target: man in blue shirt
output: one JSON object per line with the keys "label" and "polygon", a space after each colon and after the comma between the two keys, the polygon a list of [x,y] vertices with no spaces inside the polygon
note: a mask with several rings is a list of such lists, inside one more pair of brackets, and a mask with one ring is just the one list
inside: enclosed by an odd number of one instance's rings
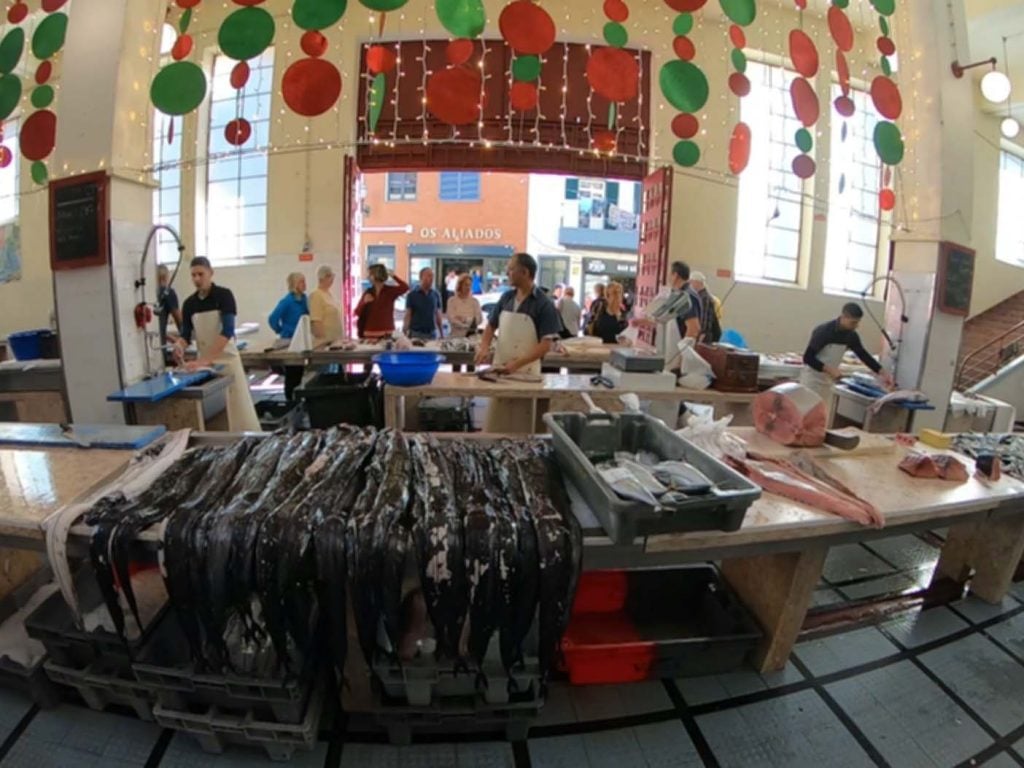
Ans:
{"label": "man in blue shirt", "polygon": [[442,336],[442,303],[440,295],[433,288],[434,272],[429,268],[424,268],[419,275],[419,285],[407,295],[404,323],[404,333],[412,339],[433,340]]}

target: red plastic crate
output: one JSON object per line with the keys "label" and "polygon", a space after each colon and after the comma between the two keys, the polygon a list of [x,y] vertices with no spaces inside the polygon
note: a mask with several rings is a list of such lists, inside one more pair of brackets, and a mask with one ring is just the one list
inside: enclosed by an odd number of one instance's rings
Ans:
{"label": "red plastic crate", "polygon": [[633,682],[649,679],[652,667],[656,659],[656,643],[640,638],[630,617],[623,612],[574,615],[563,639],[562,646],[570,682],[575,685]]}
{"label": "red plastic crate", "polygon": [[580,614],[604,614],[622,611],[625,605],[629,589],[628,573],[623,570],[598,570],[582,572],[579,582],[572,612],[574,616]]}

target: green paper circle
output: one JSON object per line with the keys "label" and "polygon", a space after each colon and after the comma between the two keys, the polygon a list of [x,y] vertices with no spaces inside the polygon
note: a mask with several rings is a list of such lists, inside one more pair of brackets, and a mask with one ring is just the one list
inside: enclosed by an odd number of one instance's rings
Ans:
{"label": "green paper circle", "polygon": [[187,8],[179,20],[179,30],[182,35],[186,33],[191,22],[193,12],[193,8]]}
{"label": "green paper circle", "polygon": [[359,0],[364,6],[372,10],[383,12],[388,12],[396,10],[404,6],[408,0]]}
{"label": "green paper circle", "polygon": [[50,106],[54,99],[54,92],[52,87],[48,85],[43,85],[35,88],[31,94],[31,104],[37,109],[44,109]]}
{"label": "green paper circle", "polygon": [[744,53],[741,49],[733,49],[731,53],[731,61],[735,70],[741,73],[745,73],[747,69],[747,59]]}
{"label": "green paper circle", "polygon": [[150,94],[152,102],[157,109],[168,115],[182,115],[192,111],[201,104],[206,95],[207,81],[202,69],[193,62],[182,61],[172,63],[160,70],[152,82]]}
{"label": "green paper circle", "polygon": [[709,86],[707,78],[700,68],[688,61],[674,60],[663,65],[659,74],[659,83],[662,93],[672,106],[683,113],[696,113],[706,104],[709,94]]}
{"label": "green paper circle", "polygon": [[687,36],[692,31],[694,24],[694,20],[692,14],[688,13],[680,13],[675,19],[673,23],[673,33],[677,36]]}
{"label": "green paper circle", "polygon": [[604,25],[603,31],[604,39],[609,45],[620,48],[625,46],[628,41],[628,34],[624,26],[616,22],[609,22]]}
{"label": "green paper circle", "polygon": [[900,130],[893,122],[881,121],[876,126],[874,133],[874,145],[879,156],[883,163],[893,166],[897,165],[902,161],[905,151],[905,145]]}
{"label": "green paper circle", "polygon": [[46,184],[48,180],[48,170],[46,164],[41,161],[34,161],[30,167],[31,177],[35,183],[41,185]]}
{"label": "green paper circle", "polygon": [[347,6],[347,0],[296,0],[292,9],[292,17],[295,24],[299,27],[306,30],[319,30],[327,27],[338,21],[345,13]]}
{"label": "green paper circle", "polygon": [[846,9],[849,5],[849,0],[832,0],[832,5],[841,9]]}
{"label": "green paper circle", "polygon": [[540,76],[541,72],[541,63],[538,56],[528,55],[518,57],[513,61],[512,68],[512,73],[515,80],[528,82],[537,80]]}
{"label": "green paper circle", "polygon": [[880,62],[881,69],[883,73],[886,77],[891,77],[892,73],[891,65],[888,57],[882,56]]}
{"label": "green paper circle", "polygon": [[888,20],[884,17],[879,17],[879,23],[880,29],[883,35],[887,37],[890,35],[890,26]]}
{"label": "green paper circle", "polygon": [[8,74],[14,71],[21,58],[24,49],[25,37],[24,29],[19,28],[13,28],[0,42],[0,74]]}
{"label": "green paper circle", "polygon": [[51,13],[37,26],[32,39],[32,52],[35,57],[42,61],[50,58],[63,47],[67,30],[68,18],[65,13]]}
{"label": "green paper circle", "polygon": [[742,26],[746,26],[751,24],[755,20],[757,11],[755,0],[720,0],[720,5],[727,16],[736,24]]}
{"label": "green paper circle", "polygon": [[223,54],[235,60],[243,61],[259,56],[272,43],[275,31],[274,19],[264,8],[252,6],[239,9],[230,14],[223,22],[218,33],[218,43]]}
{"label": "green paper circle", "polygon": [[22,86],[21,81],[15,74],[6,74],[0,77],[0,120],[5,120],[11,115],[20,103],[22,94]]}
{"label": "green paper circle", "polygon": [[871,0],[871,4],[878,12],[880,14],[884,16],[891,16],[895,10],[895,0]]}
{"label": "green paper circle", "polygon": [[673,148],[673,159],[679,165],[686,167],[693,167],[699,162],[701,154],[699,146],[691,141],[678,141]]}
{"label": "green paper circle", "polygon": [[483,32],[487,21],[486,11],[481,0],[436,0],[436,11],[438,18],[444,27],[453,35],[458,38],[476,38]]}
{"label": "green paper circle", "polygon": [[807,129],[801,128],[795,133],[795,143],[802,153],[809,153],[813,147],[813,137]]}

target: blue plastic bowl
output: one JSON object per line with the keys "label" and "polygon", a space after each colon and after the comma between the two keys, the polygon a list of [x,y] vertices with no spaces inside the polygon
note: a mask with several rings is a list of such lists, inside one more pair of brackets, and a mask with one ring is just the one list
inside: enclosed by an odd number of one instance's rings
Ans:
{"label": "blue plastic bowl", "polygon": [[43,337],[52,333],[47,329],[18,332],[11,334],[7,337],[8,344],[16,360],[23,361],[40,359],[42,355],[41,344]]}
{"label": "blue plastic bowl", "polygon": [[384,353],[376,355],[372,358],[374,363],[380,368],[382,378],[386,384],[402,387],[422,386],[430,383],[436,374],[440,365],[447,359],[442,355],[434,353],[412,351],[414,352],[400,352]]}

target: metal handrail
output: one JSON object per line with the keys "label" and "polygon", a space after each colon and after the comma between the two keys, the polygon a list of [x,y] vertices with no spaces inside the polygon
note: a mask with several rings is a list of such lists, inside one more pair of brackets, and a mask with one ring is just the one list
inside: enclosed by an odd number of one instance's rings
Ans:
{"label": "metal handrail", "polygon": [[[995,338],[964,357],[960,362],[956,379],[956,389],[961,390],[964,375],[970,363],[974,362],[976,358],[980,358],[984,353],[988,353],[992,358],[989,363],[995,363],[988,375],[993,374],[1009,361],[1004,359],[1004,353],[1012,345],[1004,343],[1011,335],[1018,334],[1013,343],[1024,341],[1024,321],[1016,324]],[[984,364],[975,363],[973,367],[975,371],[988,371],[988,367]],[[1024,347],[1020,353],[1024,355]],[[995,351],[994,355],[990,354]]]}

